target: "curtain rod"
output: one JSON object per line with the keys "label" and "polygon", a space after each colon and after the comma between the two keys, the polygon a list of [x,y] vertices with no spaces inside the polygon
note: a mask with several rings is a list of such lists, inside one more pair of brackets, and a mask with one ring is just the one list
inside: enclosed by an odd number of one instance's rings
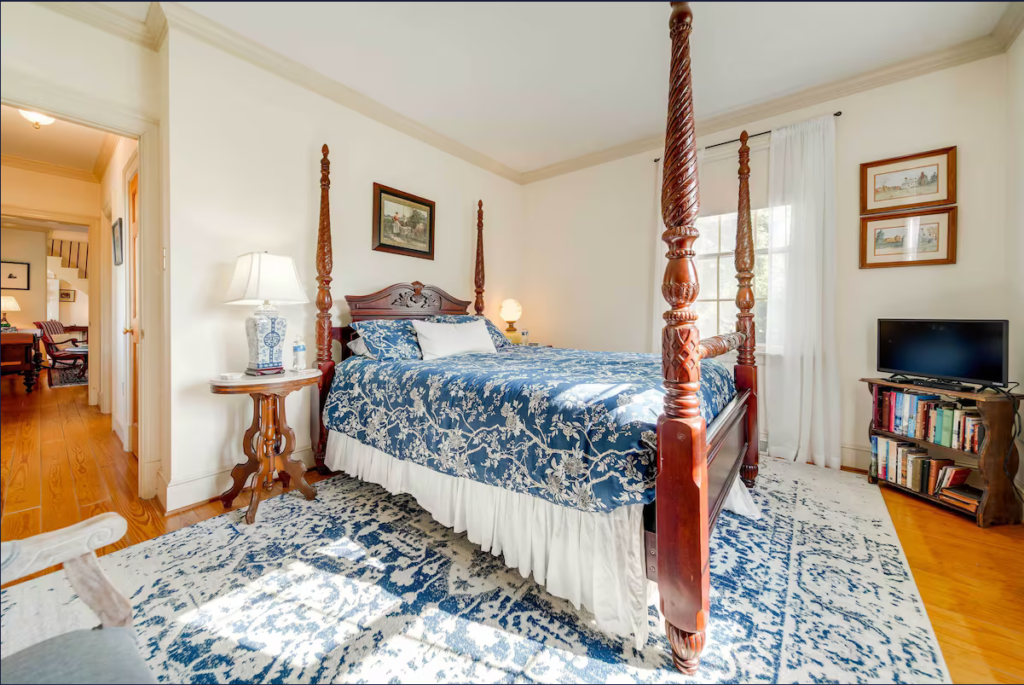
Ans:
{"label": "curtain rod", "polygon": [[[727,141],[713,145],[704,147],[705,150],[737,142],[739,142],[739,138]],[[756,134],[748,135],[748,139],[749,138],[757,137],[769,134],[773,131],[769,130],[762,132]],[[842,111],[836,111],[833,116],[838,117],[842,115]]]}
{"label": "curtain rod", "polygon": [[[703,148],[706,150],[740,141],[740,138],[730,140]],[[748,135],[748,139],[769,134],[773,131],[769,130],[754,134]],[[842,115],[842,111],[838,111],[833,114],[834,117],[838,117]],[[659,157],[654,160],[655,164],[660,161],[662,157]]]}

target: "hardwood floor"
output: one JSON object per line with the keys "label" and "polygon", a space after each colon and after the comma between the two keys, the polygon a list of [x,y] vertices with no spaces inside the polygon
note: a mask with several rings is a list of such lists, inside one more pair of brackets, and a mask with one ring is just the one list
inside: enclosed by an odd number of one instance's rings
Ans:
{"label": "hardwood floor", "polygon": [[[87,391],[85,387],[48,389],[43,375],[39,391],[26,395],[18,377],[5,377],[0,384],[0,508],[0,537],[6,541],[54,530],[109,510],[123,515],[130,525],[124,539],[101,550],[101,555],[225,513],[220,502],[207,503],[167,517],[156,501],[137,499],[137,462],[111,431],[110,417],[87,405]],[[1024,683],[1024,542],[1024,525],[980,530],[967,519],[891,489],[881,489],[955,683]],[[249,492],[244,492],[234,501],[232,509],[247,507]],[[264,498],[282,493],[279,482]],[[312,483],[322,478],[311,471],[306,478]]]}

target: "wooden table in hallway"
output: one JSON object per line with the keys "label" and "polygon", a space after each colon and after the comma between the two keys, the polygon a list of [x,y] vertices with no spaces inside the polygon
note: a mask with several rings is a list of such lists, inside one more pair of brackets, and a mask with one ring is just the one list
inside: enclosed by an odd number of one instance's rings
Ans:
{"label": "wooden table in hallway", "polygon": [[253,400],[253,421],[243,437],[243,452],[248,458],[246,462],[237,465],[232,469],[233,486],[221,496],[224,508],[229,508],[238,494],[242,491],[250,477],[256,475],[252,490],[250,505],[245,517],[247,524],[254,524],[260,500],[261,483],[263,489],[270,490],[273,486],[273,475],[276,468],[285,488],[293,478],[297,488],[309,501],[315,498],[317,490],[305,481],[305,465],[290,458],[295,449],[295,433],[286,423],[285,398],[292,392],[318,383],[321,375],[320,370],[306,370],[298,372],[289,371],[275,376],[244,376],[234,379],[215,379],[210,381],[211,393],[226,395],[249,394]]}

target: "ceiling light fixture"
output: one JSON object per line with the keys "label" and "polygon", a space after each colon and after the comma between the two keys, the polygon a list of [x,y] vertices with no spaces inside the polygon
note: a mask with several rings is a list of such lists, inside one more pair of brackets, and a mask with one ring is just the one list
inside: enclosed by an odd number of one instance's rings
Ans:
{"label": "ceiling light fixture", "polygon": [[21,116],[32,123],[35,129],[39,129],[43,126],[49,125],[54,123],[56,119],[39,113],[19,109]]}

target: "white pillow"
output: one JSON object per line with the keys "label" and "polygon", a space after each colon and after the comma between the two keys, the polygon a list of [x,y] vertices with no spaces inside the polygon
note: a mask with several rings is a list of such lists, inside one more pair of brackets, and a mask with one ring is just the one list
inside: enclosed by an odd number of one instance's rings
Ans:
{"label": "white pillow", "polygon": [[437,323],[416,320],[412,320],[412,324],[415,329],[424,360],[428,360],[475,353],[483,353],[496,354],[496,348],[491,338],[485,322],[481,320],[460,324]]}
{"label": "white pillow", "polygon": [[358,337],[347,344],[347,346],[355,355],[370,359],[376,359],[369,351],[364,340],[360,337]]}

